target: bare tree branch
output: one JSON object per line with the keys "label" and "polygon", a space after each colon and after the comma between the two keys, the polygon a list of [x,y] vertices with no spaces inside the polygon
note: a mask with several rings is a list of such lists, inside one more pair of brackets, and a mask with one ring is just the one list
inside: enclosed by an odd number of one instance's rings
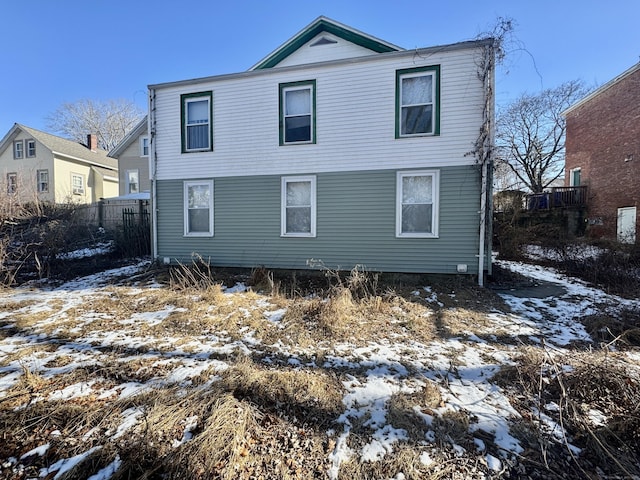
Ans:
{"label": "bare tree branch", "polygon": [[496,146],[500,157],[524,185],[534,193],[541,192],[563,174],[564,162],[565,122],[561,112],[588,93],[589,89],[580,80],[572,80],[552,89],[548,89],[534,95],[524,94],[499,112],[497,120]]}
{"label": "bare tree branch", "polygon": [[126,135],[129,131],[133,129],[145,113],[134,103],[123,100],[114,100],[100,101],[88,99],[84,99],[71,103],[64,103],[47,117],[47,127],[52,131],[84,144],[88,134],[97,134],[99,147],[108,151],[115,147]]}

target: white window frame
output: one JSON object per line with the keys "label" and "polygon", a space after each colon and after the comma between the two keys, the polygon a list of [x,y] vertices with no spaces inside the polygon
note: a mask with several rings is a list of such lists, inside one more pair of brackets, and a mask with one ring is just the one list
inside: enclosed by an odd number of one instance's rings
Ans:
{"label": "white window frame", "polygon": [[[438,238],[439,234],[439,170],[414,170],[412,171],[398,171],[396,185],[396,237],[401,238]],[[432,232],[402,232],[402,219],[403,179],[407,177],[414,177],[417,176],[428,176],[432,177]]]}
{"label": "white window frame", "polygon": [[7,173],[6,177],[7,181],[7,194],[9,195],[13,195],[17,193],[17,173],[15,172],[9,172],[11,173]]}
{"label": "white window frame", "polygon": [[[307,175],[305,176],[287,176],[281,178],[281,237],[298,237],[311,238],[316,237],[316,203],[316,175]],[[309,182],[310,184],[310,220],[310,232],[287,232],[287,184],[295,182]]]}
{"label": "white window frame", "polygon": [[[148,136],[144,136],[140,138],[140,156],[143,157],[148,157],[149,155],[149,138]],[[145,154],[145,150],[146,148],[146,152]]]}
{"label": "white window frame", "polygon": [[[214,184],[213,180],[194,180],[192,181],[185,181],[183,187],[184,195],[183,199],[184,219],[184,237],[214,237]],[[210,193],[209,198],[209,230],[206,232],[189,232],[189,202],[188,195],[189,187],[195,186],[206,185],[209,189]]]}
{"label": "white window frame", "polygon": [[[140,177],[139,170],[137,169],[128,169],[130,170],[125,170],[125,176],[126,194],[139,193],[140,191]],[[138,189],[134,192],[131,191],[131,184],[129,174],[135,172],[137,180],[136,184]]]}
{"label": "white window frame", "polygon": [[[29,140],[25,140],[25,154],[26,158],[34,158],[36,155],[36,143],[34,139],[27,139]],[[33,146],[33,148],[30,147],[31,143]],[[30,152],[32,151],[33,153]]]}
{"label": "white window frame", "polygon": [[23,159],[25,155],[24,147],[24,143],[23,140],[13,141],[13,158],[16,159]]}
{"label": "white window frame", "polygon": [[[577,167],[570,170],[569,182],[569,186],[575,187],[581,185],[575,185],[574,173],[579,172],[580,177],[581,177],[581,168]],[[580,179],[580,183],[582,183],[582,178],[581,178]]]}
{"label": "white window frame", "polygon": [[[41,170],[37,170],[37,189],[38,193],[45,193],[49,192],[49,182],[50,184],[49,175],[49,171],[46,169],[39,169]],[[45,174],[46,176],[46,181],[42,181],[42,175]]]}
{"label": "white window frame", "polygon": [[[75,173],[71,173],[71,191],[72,195],[85,195],[85,184],[84,175]],[[80,187],[75,186],[75,179],[79,179],[78,178],[80,179]]]}

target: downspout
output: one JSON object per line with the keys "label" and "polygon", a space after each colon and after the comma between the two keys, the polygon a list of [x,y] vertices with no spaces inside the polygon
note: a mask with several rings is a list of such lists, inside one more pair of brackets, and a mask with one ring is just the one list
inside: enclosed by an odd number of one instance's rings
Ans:
{"label": "downspout", "polygon": [[156,135],[155,103],[156,97],[155,89],[149,89],[149,113],[148,118],[149,146],[149,157],[151,177],[151,197],[152,219],[152,258],[157,261],[158,255],[157,224],[157,191],[156,187],[157,179],[157,159],[155,135]]}
{"label": "downspout", "polygon": [[[489,193],[491,190],[489,183],[490,179],[489,170],[489,165],[492,161],[495,130],[494,122],[493,121],[495,108],[494,85],[494,72],[495,60],[494,45],[492,45],[487,52],[492,57],[487,60],[490,62],[486,75],[484,88],[486,97],[483,119],[483,129],[485,129],[485,137],[482,142],[480,155],[482,160],[481,183],[479,249],[478,274],[478,286],[484,286],[484,274],[486,249],[487,223],[492,219],[488,218]],[[492,259],[489,257],[489,263]]]}

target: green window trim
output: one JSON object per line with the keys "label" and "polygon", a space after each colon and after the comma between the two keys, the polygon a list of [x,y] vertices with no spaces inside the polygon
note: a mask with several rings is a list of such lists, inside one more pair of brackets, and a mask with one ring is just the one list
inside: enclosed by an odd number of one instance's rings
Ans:
{"label": "green window trim", "polygon": [[[315,144],[316,142],[316,79],[285,83],[279,84],[279,145]],[[310,124],[310,134],[308,140],[298,141],[286,141],[285,134],[285,92],[295,90],[302,90],[309,87],[311,101]]]}
{"label": "green window trim", "polygon": [[[182,94],[180,98],[181,124],[181,153],[189,153],[209,151],[213,151],[213,98],[212,91],[205,91],[203,92],[199,92],[187,94]],[[188,148],[188,137],[187,130],[189,126],[187,123],[187,104],[192,101],[193,101],[199,98],[208,101],[209,110],[208,108],[208,145],[201,148]]]}
{"label": "green window trim", "polygon": [[[436,136],[440,135],[440,105],[441,101],[440,90],[440,65],[427,66],[396,70],[396,77],[395,104],[395,138],[408,138],[422,136]],[[434,83],[433,87],[434,93],[432,115],[432,131],[423,133],[405,134],[401,134],[402,122],[402,106],[401,101],[402,79],[406,76],[419,76],[420,73],[432,74]]]}

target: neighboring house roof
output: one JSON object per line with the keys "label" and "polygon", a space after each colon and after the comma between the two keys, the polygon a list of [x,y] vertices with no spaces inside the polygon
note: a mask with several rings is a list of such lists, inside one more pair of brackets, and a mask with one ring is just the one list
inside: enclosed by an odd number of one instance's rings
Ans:
{"label": "neighboring house roof", "polygon": [[640,69],[640,62],[639,62],[624,72],[608,82],[604,84],[586,96],[582,99],[578,101],[561,113],[561,115],[566,117],[567,115],[577,108],[590,101],[590,100],[604,92],[606,90],[619,83],[627,77]]}
{"label": "neighboring house roof", "polygon": [[321,33],[326,32],[372,51],[372,53],[383,53],[395,51],[402,51],[404,49],[385,41],[372,36],[323,16],[320,16],[310,24],[286,42],[250,68],[249,70],[257,70],[261,69],[272,68],[297,50],[303,45]]}
{"label": "neighboring house roof", "polygon": [[117,158],[123,153],[125,149],[129,147],[139,136],[147,133],[147,116],[146,114],[142,120],[116,145],[108,154],[111,157]]}
{"label": "neighboring house roof", "polygon": [[76,160],[101,167],[105,167],[111,170],[117,170],[118,166],[117,160],[109,157],[107,151],[99,149],[92,151],[86,146],[74,141],[66,139],[35,129],[16,123],[0,142],[0,151],[4,150],[21,130],[27,133],[33,138],[55,154],[61,155]]}

